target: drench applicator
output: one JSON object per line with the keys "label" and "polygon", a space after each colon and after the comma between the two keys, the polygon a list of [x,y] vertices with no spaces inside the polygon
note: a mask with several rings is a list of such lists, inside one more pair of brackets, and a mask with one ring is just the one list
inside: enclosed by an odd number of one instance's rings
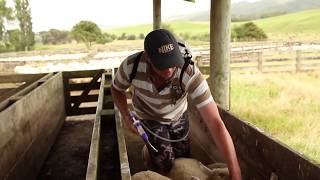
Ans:
{"label": "drench applicator", "polygon": [[150,142],[146,133],[142,127],[141,122],[135,118],[135,117],[131,111],[130,114],[131,118],[132,116],[133,124],[137,130],[139,134],[142,138],[148,147],[149,146],[154,152],[158,152],[158,151]]}

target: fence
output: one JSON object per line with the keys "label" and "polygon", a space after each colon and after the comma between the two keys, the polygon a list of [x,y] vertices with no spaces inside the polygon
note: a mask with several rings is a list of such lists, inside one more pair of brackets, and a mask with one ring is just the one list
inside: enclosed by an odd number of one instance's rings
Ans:
{"label": "fence", "polygon": [[[320,49],[296,50],[292,50],[287,50],[252,51],[232,52],[231,56],[230,65],[231,71],[237,71],[241,73],[255,73],[260,72],[264,73],[273,72],[298,72],[316,70],[320,70]],[[195,61],[203,72],[204,73],[209,73],[209,51],[203,51],[202,53],[198,53],[195,57]]]}

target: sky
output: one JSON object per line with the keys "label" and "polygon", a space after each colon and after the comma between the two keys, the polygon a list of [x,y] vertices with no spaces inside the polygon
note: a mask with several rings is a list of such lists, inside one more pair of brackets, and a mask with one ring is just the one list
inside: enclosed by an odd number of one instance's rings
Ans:
{"label": "sky", "polygon": [[[95,22],[100,28],[104,28],[137,24],[141,24],[152,23],[153,0],[29,0],[31,9],[33,28],[34,32],[46,31],[52,28],[63,30],[70,30],[74,25],[82,20],[87,20]],[[162,19],[178,15],[206,10],[210,10],[210,0],[198,0],[194,3],[181,0],[162,0]],[[256,0],[232,0],[232,3],[243,1],[258,1]],[[12,3],[8,2],[8,4],[12,6]]]}

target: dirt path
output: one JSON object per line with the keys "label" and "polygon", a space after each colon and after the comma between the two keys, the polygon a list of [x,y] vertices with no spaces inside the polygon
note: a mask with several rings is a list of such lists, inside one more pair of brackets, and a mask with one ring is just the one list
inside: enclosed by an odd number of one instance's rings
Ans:
{"label": "dirt path", "polygon": [[89,154],[91,138],[92,131],[93,125],[93,117],[88,117],[76,118],[67,118],[63,125],[59,134],[43,166],[38,177],[38,180],[67,180],[76,179],[78,180],[85,179],[86,174],[87,162]]}

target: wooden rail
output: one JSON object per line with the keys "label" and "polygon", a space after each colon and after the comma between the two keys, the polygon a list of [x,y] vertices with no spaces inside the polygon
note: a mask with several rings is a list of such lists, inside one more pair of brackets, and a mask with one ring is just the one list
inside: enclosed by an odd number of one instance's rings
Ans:
{"label": "wooden rail", "polygon": [[[96,105],[95,103],[98,99],[98,93],[100,85],[101,74],[105,71],[101,69],[101,70],[74,71],[67,71],[63,72],[63,77],[65,100],[66,101],[65,106],[66,111],[69,116],[75,115],[92,114],[96,114]],[[111,80],[111,75],[107,75],[108,79]]]}
{"label": "wooden rail", "polygon": [[18,92],[29,86],[34,82],[46,75],[47,74],[13,74],[9,75],[1,75],[0,78],[0,102],[1,102]]}
{"label": "wooden rail", "polygon": [[310,160],[282,143],[276,140],[269,135],[255,127],[253,125],[241,120],[229,112],[222,109],[219,109],[223,120],[233,139],[244,177],[247,179],[271,179],[276,176],[279,179],[300,179],[317,180],[320,176],[320,166]]}
{"label": "wooden rail", "polygon": [[96,112],[96,117],[94,122],[94,126],[93,130],[87,169],[86,178],[87,180],[106,179],[116,179],[129,180],[131,176],[126,147],[124,136],[124,130],[122,126],[119,112],[115,112],[113,101],[112,101],[110,89],[111,89],[111,84],[108,78],[109,76],[104,73],[102,75]]}
{"label": "wooden rail", "polygon": [[[320,70],[320,50],[290,50],[282,51],[276,50],[278,51],[269,51],[247,52],[232,52],[231,55],[230,67],[232,71],[244,73],[255,73],[260,72],[264,73],[275,72],[299,72],[316,70]],[[194,59],[203,73],[208,75],[209,71],[209,52],[204,52],[195,57]]]}

